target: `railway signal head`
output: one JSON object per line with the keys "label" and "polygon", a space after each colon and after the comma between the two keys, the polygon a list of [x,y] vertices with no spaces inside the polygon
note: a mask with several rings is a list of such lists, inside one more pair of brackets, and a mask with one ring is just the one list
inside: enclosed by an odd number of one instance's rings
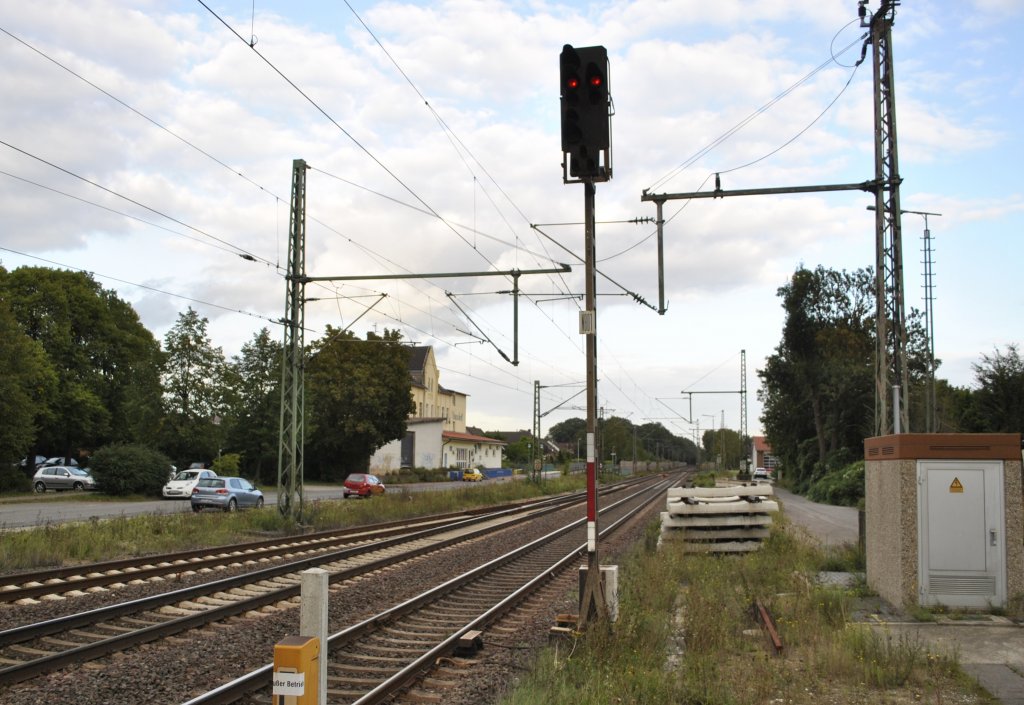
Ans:
{"label": "railway signal head", "polygon": [[607,163],[602,165],[602,153],[608,159],[606,152],[610,149],[608,63],[606,48],[600,46],[576,48],[565,44],[560,57],[561,139],[563,152],[568,154],[570,175],[576,177],[607,179],[610,175]]}

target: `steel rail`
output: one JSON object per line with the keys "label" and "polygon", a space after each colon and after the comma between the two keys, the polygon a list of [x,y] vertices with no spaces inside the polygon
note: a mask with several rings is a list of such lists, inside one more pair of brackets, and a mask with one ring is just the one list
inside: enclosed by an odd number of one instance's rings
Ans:
{"label": "steel rail", "polygon": [[[544,583],[552,579],[588,549],[585,542],[553,564],[547,567],[519,588],[395,674],[353,704],[364,705],[381,702],[414,679],[437,656],[451,651],[462,635],[475,628],[491,623],[523,601]],[[413,612],[468,583],[548,543],[553,539],[583,526],[587,518],[581,518],[565,526],[382,612],[329,636],[327,647],[321,651],[326,654]],[[226,683],[188,701],[182,705],[227,705],[270,685],[274,664],[269,664]],[[674,478],[641,490],[601,510],[604,514],[643,494],[650,493],[646,500],[631,513],[610,524],[600,532],[600,537],[606,537],[637,512],[659,497],[665,488],[674,483]]]}
{"label": "steel rail", "polygon": [[[0,646],[7,646],[132,614],[144,613],[156,608],[208,594],[228,591],[234,588],[290,574],[326,563],[365,554],[369,546],[362,545],[302,559],[286,564],[110,606],[0,632]],[[302,586],[295,584],[265,594],[178,618],[16,665],[0,669],[0,684],[16,683],[59,668],[154,640],[298,596]],[[329,583],[339,582],[450,546],[560,509],[582,499],[576,495],[542,503],[548,505],[538,509],[533,506],[527,513],[521,508],[501,510],[490,515],[468,519],[446,526],[434,527],[372,544],[373,550],[381,550],[504,516],[524,514],[509,523],[484,527],[394,555],[388,556],[330,574]]]}
{"label": "steel rail", "polygon": [[[399,534],[409,531],[412,526],[440,525],[456,517],[472,517],[494,511],[495,507],[491,506],[433,515],[411,520],[401,520],[256,541],[139,557],[106,561],[84,565],[65,566],[22,573],[13,573],[0,576],[0,602],[11,602],[57,592],[78,590],[120,582],[125,579],[138,580],[223,563],[225,554],[253,552],[248,558],[258,558],[257,552],[280,546],[283,553],[317,549],[315,544],[343,543],[345,538],[359,539],[380,537]],[[558,498],[546,498],[539,501],[523,503],[517,506],[537,506]],[[66,579],[65,583],[46,584],[46,582]],[[85,572],[104,575],[83,576]],[[28,582],[44,584],[25,586]],[[199,562],[190,559],[204,557]]]}

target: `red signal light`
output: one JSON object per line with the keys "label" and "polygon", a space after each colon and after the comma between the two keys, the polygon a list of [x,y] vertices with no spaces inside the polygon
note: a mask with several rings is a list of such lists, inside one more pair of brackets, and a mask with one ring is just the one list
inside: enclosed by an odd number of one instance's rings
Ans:
{"label": "red signal light", "polygon": [[572,77],[568,79],[567,86],[571,89],[575,89],[579,87],[579,79],[576,77]]}
{"label": "red signal light", "polygon": [[589,82],[592,87],[598,87],[602,85],[602,77],[599,75],[594,75],[589,78]]}

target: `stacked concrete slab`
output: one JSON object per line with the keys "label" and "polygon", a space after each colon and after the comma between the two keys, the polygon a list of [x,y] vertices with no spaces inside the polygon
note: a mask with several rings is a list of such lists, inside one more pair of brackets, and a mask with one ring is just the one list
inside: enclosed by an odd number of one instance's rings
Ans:
{"label": "stacked concrete slab", "polygon": [[668,490],[667,511],[662,513],[662,540],[682,541],[686,551],[712,553],[733,553],[757,550],[763,541],[769,536],[773,513],[778,511],[778,503],[772,499],[773,489],[769,483],[707,488],[672,488]]}

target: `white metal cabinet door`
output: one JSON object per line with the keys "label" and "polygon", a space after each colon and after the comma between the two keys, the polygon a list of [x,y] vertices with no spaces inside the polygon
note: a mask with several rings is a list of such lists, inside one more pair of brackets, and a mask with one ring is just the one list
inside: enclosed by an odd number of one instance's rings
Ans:
{"label": "white metal cabinet door", "polygon": [[941,604],[956,607],[984,608],[1005,605],[1005,573],[1003,531],[1002,463],[998,461],[949,461],[923,460],[918,462],[919,500],[919,584],[922,604]]}

